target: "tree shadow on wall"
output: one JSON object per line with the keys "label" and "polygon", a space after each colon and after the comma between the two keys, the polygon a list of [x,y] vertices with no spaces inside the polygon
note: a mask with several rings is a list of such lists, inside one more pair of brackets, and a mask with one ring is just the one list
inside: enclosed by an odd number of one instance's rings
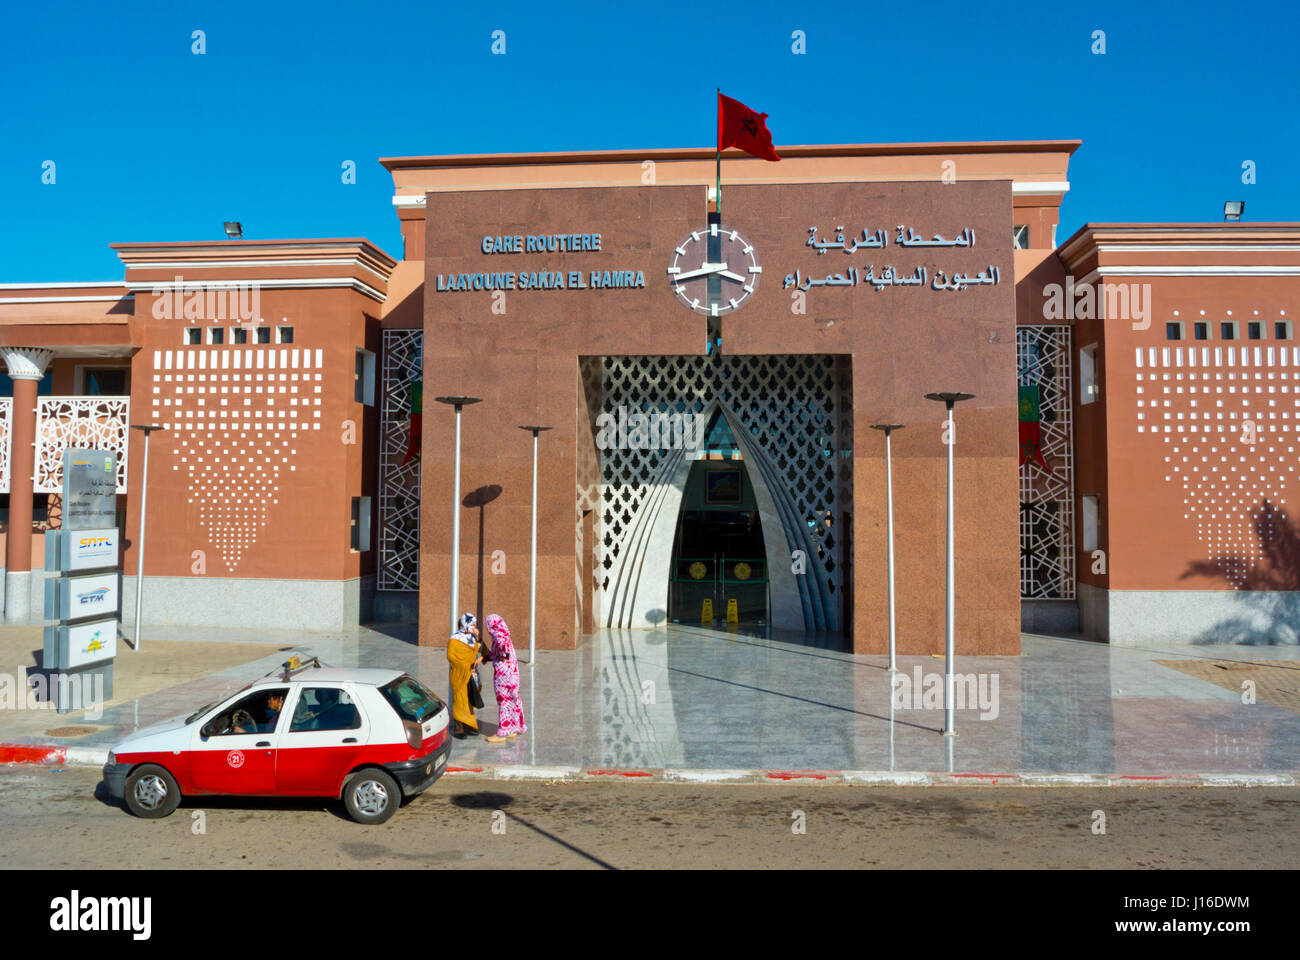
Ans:
{"label": "tree shadow on wall", "polygon": [[1300,563],[1300,530],[1287,514],[1265,498],[1253,512],[1252,525],[1259,547],[1259,561],[1234,553],[1226,553],[1205,561],[1192,562],[1180,579],[1199,578],[1218,579],[1236,587],[1243,613],[1220,622],[1192,640],[1196,644],[1231,643],[1250,645],[1300,644]]}

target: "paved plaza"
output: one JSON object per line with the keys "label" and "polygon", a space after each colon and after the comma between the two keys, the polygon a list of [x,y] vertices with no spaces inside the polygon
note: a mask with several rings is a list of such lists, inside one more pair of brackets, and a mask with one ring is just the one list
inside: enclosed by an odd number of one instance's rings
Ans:
{"label": "paved plaza", "polygon": [[[521,687],[529,731],[511,743],[493,744],[478,738],[455,743],[452,765],[578,766],[599,769],[734,769],[1004,773],[1089,773],[1130,775],[1296,773],[1300,768],[1300,647],[1290,646],[1195,645],[1107,646],[1072,637],[1024,636],[1022,657],[957,657],[966,702],[956,713],[957,737],[942,736],[941,657],[899,657],[900,683],[892,697],[887,658],[841,653],[830,639],[787,639],[672,624],[655,630],[599,632],[576,651],[540,651],[535,664],[521,663]],[[448,685],[444,650],[415,646],[412,625],[346,633],[181,629],[153,631],[152,640],[192,666],[170,682],[159,680],[156,656],[149,684],[132,677],[143,657],[124,647],[117,660],[117,691],[147,691],[109,702],[98,719],[28,710],[0,711],[0,742],[53,744],[106,749],[132,730],[194,709],[277,667],[291,653],[317,655],[332,666],[389,666],[413,673],[442,695]],[[483,733],[495,727],[490,665],[483,668],[487,708],[479,713]],[[1257,702],[1243,704],[1242,683],[1249,680],[1257,687]],[[519,653],[527,658],[526,638],[521,635]]]}

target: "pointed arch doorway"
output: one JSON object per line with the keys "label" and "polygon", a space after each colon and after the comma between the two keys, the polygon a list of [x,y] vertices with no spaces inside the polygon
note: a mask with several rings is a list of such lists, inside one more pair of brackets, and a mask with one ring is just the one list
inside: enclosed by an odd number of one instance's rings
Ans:
{"label": "pointed arch doorway", "polygon": [[767,570],[767,552],[757,497],[743,455],[721,408],[716,408],[705,430],[703,443],[687,474],[678,513],[670,567],[668,617],[671,622],[725,624],[732,620],[739,625],[770,625],[771,604]]}

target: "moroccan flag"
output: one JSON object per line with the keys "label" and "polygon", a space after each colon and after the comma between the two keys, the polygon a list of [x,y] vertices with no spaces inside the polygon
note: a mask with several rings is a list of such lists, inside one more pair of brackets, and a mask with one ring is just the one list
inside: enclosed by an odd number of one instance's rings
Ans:
{"label": "moroccan flag", "polygon": [[1023,466],[1030,457],[1049,473],[1055,473],[1045,462],[1041,448],[1039,390],[1037,385],[1018,386],[1019,440],[1019,465]]}
{"label": "moroccan flag", "polygon": [[756,112],[737,100],[718,93],[718,151],[734,146],[758,158],[770,161],[780,160],[773,147],[771,134],[768,130],[765,121],[768,115]]}
{"label": "moroccan flag", "polygon": [[422,429],[422,380],[412,380],[409,389],[410,405],[408,443],[406,454],[403,465],[408,462],[419,452]]}

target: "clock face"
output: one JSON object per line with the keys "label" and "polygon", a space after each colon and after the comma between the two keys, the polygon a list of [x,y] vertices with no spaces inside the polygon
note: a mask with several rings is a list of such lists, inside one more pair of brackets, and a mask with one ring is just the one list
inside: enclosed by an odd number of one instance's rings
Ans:
{"label": "clock face", "polygon": [[[686,306],[695,311],[710,316],[720,316],[734,311],[748,301],[756,291],[762,272],[753,245],[736,231],[724,226],[714,224],[692,233],[675,248],[673,261],[666,272],[675,293]],[[712,261],[708,255],[711,230],[719,246],[719,255]],[[710,279],[716,279],[717,292],[711,297],[709,290]]]}

